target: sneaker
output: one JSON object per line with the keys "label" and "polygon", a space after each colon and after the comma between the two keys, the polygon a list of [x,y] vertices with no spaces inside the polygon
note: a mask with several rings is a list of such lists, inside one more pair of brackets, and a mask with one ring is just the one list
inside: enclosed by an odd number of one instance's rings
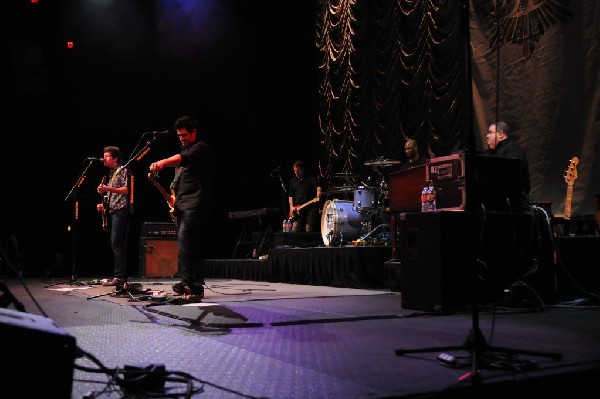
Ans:
{"label": "sneaker", "polygon": [[204,290],[202,286],[192,286],[182,281],[182,282],[177,283],[172,286],[173,291],[178,294],[188,296],[199,296],[201,299],[204,295]]}
{"label": "sneaker", "polygon": [[125,281],[118,278],[114,278],[111,280],[109,280],[102,283],[102,286],[120,286],[124,284],[125,282]]}
{"label": "sneaker", "polygon": [[187,285],[186,283],[182,281],[173,285],[172,288],[174,292],[181,295],[185,294]]}

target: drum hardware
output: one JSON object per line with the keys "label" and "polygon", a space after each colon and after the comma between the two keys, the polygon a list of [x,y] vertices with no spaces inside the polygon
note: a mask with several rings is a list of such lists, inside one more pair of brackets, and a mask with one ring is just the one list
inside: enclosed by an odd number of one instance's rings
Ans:
{"label": "drum hardware", "polygon": [[389,224],[382,223],[370,231],[366,234],[354,241],[353,240],[353,245],[368,245],[373,244],[371,245],[381,244],[387,242],[386,237],[379,241],[374,237],[372,237],[375,233],[381,230],[385,231],[386,227],[389,231]]}

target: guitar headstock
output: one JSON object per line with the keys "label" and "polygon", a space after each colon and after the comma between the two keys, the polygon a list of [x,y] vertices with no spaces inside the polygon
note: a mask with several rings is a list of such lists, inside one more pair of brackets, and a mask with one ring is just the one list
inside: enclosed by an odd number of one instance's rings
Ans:
{"label": "guitar headstock", "polygon": [[569,165],[565,173],[565,182],[570,185],[574,184],[574,183],[577,178],[577,168],[576,168],[579,161],[578,157],[573,157],[570,161]]}

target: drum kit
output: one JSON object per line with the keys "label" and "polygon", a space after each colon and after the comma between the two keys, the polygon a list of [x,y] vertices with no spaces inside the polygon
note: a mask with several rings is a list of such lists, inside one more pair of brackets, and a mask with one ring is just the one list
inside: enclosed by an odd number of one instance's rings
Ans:
{"label": "drum kit", "polygon": [[[326,246],[341,246],[346,244],[357,245],[390,245],[389,215],[385,205],[387,197],[387,184],[385,180],[385,174],[381,173],[381,181],[376,185],[362,182],[355,184],[359,175],[351,173],[339,173],[332,176],[345,179],[343,185],[334,187],[327,191],[327,196],[338,196],[343,198],[335,198],[326,201],[321,214],[321,232],[323,241]],[[364,163],[365,166],[371,166],[377,168],[385,168],[402,163],[401,161],[379,158]]]}

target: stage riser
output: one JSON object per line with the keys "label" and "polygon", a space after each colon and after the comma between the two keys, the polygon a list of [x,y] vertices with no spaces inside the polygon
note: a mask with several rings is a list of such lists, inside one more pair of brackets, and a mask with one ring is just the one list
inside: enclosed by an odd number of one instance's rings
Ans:
{"label": "stage riser", "polygon": [[226,278],[299,284],[319,285],[348,288],[385,288],[388,284],[388,273],[385,263],[391,258],[391,247],[379,246],[370,247],[334,247],[302,248],[274,248],[269,255],[268,260],[242,259],[208,260],[206,264],[206,276],[212,278]]}

